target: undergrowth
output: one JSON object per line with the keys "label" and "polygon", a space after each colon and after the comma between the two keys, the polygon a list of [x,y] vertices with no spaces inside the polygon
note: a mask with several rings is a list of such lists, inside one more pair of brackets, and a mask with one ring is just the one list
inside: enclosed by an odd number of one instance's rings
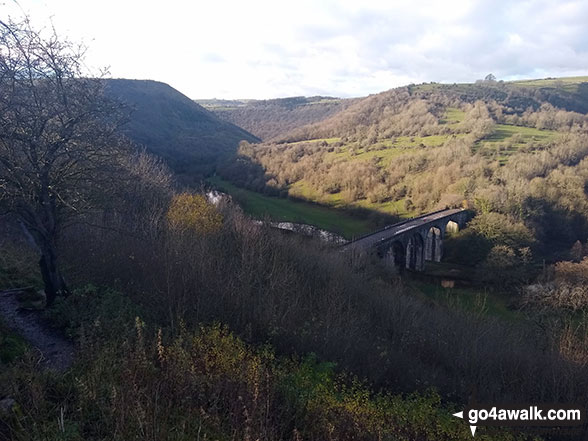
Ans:
{"label": "undergrowth", "polygon": [[[399,395],[372,391],[368,385],[350,374],[336,373],[334,364],[320,361],[312,354],[301,357],[278,357],[270,345],[256,346],[245,343],[222,324],[212,323],[191,331],[182,325],[176,333],[151,326],[138,317],[132,318],[132,305],[119,293],[87,287],[59,303],[54,311],[62,317],[61,325],[77,336],[78,356],[75,366],[64,374],[41,372],[32,357],[25,354],[0,373],[0,397],[13,397],[17,403],[9,417],[0,422],[0,438],[18,440],[114,440],[148,439],[157,440],[283,440],[471,440],[469,429],[462,421],[451,416],[451,411],[434,390],[419,394]],[[526,438],[501,431],[481,429],[477,438],[483,440],[521,440]],[[76,306],[82,299],[87,306],[85,310]]]}

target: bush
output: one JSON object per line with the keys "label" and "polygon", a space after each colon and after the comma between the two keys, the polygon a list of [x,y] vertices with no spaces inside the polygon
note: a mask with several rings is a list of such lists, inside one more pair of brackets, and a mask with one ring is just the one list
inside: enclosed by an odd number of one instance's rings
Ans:
{"label": "bush", "polygon": [[472,219],[468,225],[469,229],[489,241],[494,245],[503,245],[514,248],[530,247],[534,242],[534,237],[531,230],[521,222],[519,222],[503,214],[495,212],[489,212],[487,213],[482,213]]}
{"label": "bush", "polygon": [[529,248],[521,248],[516,250],[506,245],[496,245],[491,250],[483,262],[477,267],[477,279],[483,282],[494,284],[502,288],[528,283],[532,276],[531,255]]}
{"label": "bush", "polygon": [[173,197],[167,215],[168,223],[172,229],[181,230],[190,230],[200,233],[209,233],[217,231],[222,227],[222,216],[213,205],[208,202],[202,195],[196,194],[183,193]]}
{"label": "bush", "polygon": [[[226,327],[218,324],[205,327],[194,333],[183,330],[177,335],[166,339],[163,331],[149,333],[141,320],[136,319],[134,332],[122,341],[102,340],[99,346],[81,346],[82,360],[68,376],[40,373],[28,358],[0,374],[0,393],[8,393],[17,400],[17,410],[0,424],[0,436],[14,440],[104,440],[155,439],[159,440],[228,439],[284,440],[288,439],[395,440],[471,440],[468,425],[450,415],[451,409],[444,409],[439,395],[433,391],[405,396],[373,392],[356,378],[334,374],[331,364],[318,362],[313,355],[300,360],[275,356],[270,347],[252,347],[233,335]],[[493,441],[526,439],[498,430],[488,430]]]}
{"label": "bush", "polygon": [[[542,342],[545,336],[535,328],[524,323],[513,327],[511,323],[496,322],[435,306],[409,295],[402,284],[381,280],[372,272],[350,267],[343,254],[291,235],[286,236],[256,225],[234,212],[227,210],[221,231],[212,235],[183,233],[172,239],[166,236],[151,241],[99,231],[99,237],[70,243],[79,245],[69,252],[69,262],[87,263],[81,256],[92,256],[92,265],[78,271],[99,283],[111,283],[152,314],[154,324],[177,330],[182,320],[189,329],[214,321],[225,323],[247,342],[270,342],[280,354],[315,352],[319,360],[337,362],[337,370],[348,370],[380,387],[398,392],[423,391],[434,385],[444,396],[456,401],[467,401],[471,385],[476,384],[480,399],[495,400],[549,398],[554,401],[581,398],[588,387],[582,379],[585,374],[584,368],[571,369],[555,350],[546,350]],[[496,372],[511,372],[508,379]],[[563,373],[554,377],[554,371]]]}
{"label": "bush", "polygon": [[89,332],[89,328],[100,333],[100,338],[108,339],[124,335],[128,330],[128,323],[132,323],[131,319],[141,312],[129,299],[120,293],[111,289],[98,288],[90,284],[75,290],[67,297],[58,297],[52,307],[46,311],[46,315],[52,325],[72,338],[79,338],[80,333]]}

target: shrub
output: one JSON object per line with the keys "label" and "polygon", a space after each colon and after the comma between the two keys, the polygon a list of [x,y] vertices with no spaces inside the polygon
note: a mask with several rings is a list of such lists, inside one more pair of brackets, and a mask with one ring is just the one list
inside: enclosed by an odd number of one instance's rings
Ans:
{"label": "shrub", "polygon": [[487,213],[482,213],[475,217],[468,225],[473,232],[483,237],[489,241],[494,245],[504,245],[513,248],[518,248],[532,246],[534,239],[532,232],[521,222],[519,222],[503,214],[495,212],[489,212]]}
{"label": "shrub", "polygon": [[112,289],[98,288],[90,284],[83,287],[75,289],[68,297],[58,297],[51,308],[46,311],[46,316],[54,327],[61,330],[73,338],[78,338],[80,333],[87,332],[91,329],[100,333],[100,338],[106,339],[124,335],[128,329],[129,320],[136,316],[140,312],[138,307],[131,302],[129,298]]}
{"label": "shrub", "polygon": [[516,250],[506,245],[495,245],[490,251],[486,258],[477,268],[478,273],[477,278],[482,281],[488,283],[492,283],[502,288],[519,284],[528,283],[531,278],[532,273],[531,262],[531,255],[529,247],[521,248]]}
{"label": "shrub", "polygon": [[184,230],[192,230],[199,233],[209,233],[217,231],[222,227],[222,216],[213,205],[208,202],[202,195],[196,194],[183,193],[173,197],[167,215],[168,223],[173,229]]}
{"label": "shrub", "polygon": [[[121,341],[103,340],[99,346],[81,346],[82,358],[70,375],[62,376],[37,371],[31,359],[25,358],[18,364],[0,373],[0,393],[8,393],[17,400],[17,410],[0,423],[0,436],[14,440],[103,440],[156,439],[161,441],[203,439],[284,440],[288,439],[393,440],[471,440],[468,425],[451,415],[452,409],[444,409],[439,395],[434,391],[406,396],[372,392],[366,384],[353,377],[335,374],[330,363],[319,362],[313,355],[300,360],[275,356],[272,348],[249,346],[220,324],[202,327],[196,332],[180,331],[177,335],[166,338],[164,331],[148,332],[142,320],[136,319],[134,332]],[[492,440],[521,440],[526,438],[498,430],[488,430]]]}

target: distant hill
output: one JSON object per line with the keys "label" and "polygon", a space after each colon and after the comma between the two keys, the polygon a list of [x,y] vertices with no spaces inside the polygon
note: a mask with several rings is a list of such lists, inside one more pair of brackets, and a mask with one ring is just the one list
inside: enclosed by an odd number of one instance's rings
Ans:
{"label": "distant hill", "polygon": [[240,140],[255,142],[260,140],[250,133],[228,122],[222,120],[178,91],[166,84],[154,81],[118,79],[108,79],[105,88],[107,94],[118,99],[127,104],[133,109],[128,123],[125,128],[126,134],[137,143],[144,146],[151,152],[164,158],[177,173],[184,175],[196,175],[207,172],[219,158],[236,152]]}
{"label": "distant hill", "polygon": [[[338,120],[348,127],[358,125],[370,125],[372,114],[368,109],[372,103],[379,107],[389,94],[395,94],[398,89],[355,99],[341,99],[329,97],[296,97],[267,100],[197,100],[195,101],[222,119],[242,127],[265,141],[298,140],[307,139],[317,126],[331,126]],[[499,81],[479,81],[475,83],[448,84],[430,83],[402,87],[415,97],[421,96],[426,97],[433,93],[464,103],[472,103],[478,100],[487,101],[494,100],[514,113],[522,113],[528,109],[536,110],[546,103],[561,109],[581,113],[588,113],[588,77],[570,77],[568,78],[553,78],[507,82]],[[316,134],[318,138],[341,135],[341,130],[335,130],[336,135]],[[368,115],[364,114],[363,110],[368,110]]]}
{"label": "distant hill", "polygon": [[[510,82],[482,81],[471,84],[441,84],[431,83],[401,87],[355,100],[331,116],[281,134],[270,141],[252,145],[243,144],[235,160],[222,163],[217,169],[219,177],[238,186],[270,195],[296,197],[337,208],[357,208],[398,216],[411,216],[440,208],[468,206],[526,219],[543,239],[557,240],[548,223],[567,225],[558,230],[557,242],[568,243],[588,235],[588,77]],[[540,213],[554,213],[551,218]],[[586,222],[586,235],[581,225]]]}
{"label": "distant hill", "polygon": [[493,100],[510,107],[516,111],[521,112],[530,107],[535,110],[543,104],[547,103],[564,110],[582,113],[588,113],[588,76],[554,78],[523,80],[507,82],[499,81],[484,81],[480,80],[475,83],[447,84],[431,83],[408,87],[415,92],[428,92],[437,91],[453,97],[458,97],[461,101],[472,102],[479,99],[486,100]]}
{"label": "distant hill", "polygon": [[314,97],[294,97],[278,99],[264,100],[197,100],[196,102],[213,112],[222,119],[244,128],[264,140],[270,140],[299,127],[312,123],[319,122],[343,110],[357,100],[350,99],[342,99],[330,97],[316,96]]}
{"label": "distant hill", "polygon": [[[270,141],[279,142],[292,142],[316,139],[340,137],[365,138],[370,132],[372,136],[377,132],[380,139],[393,135],[409,134],[418,130],[419,119],[404,118],[410,114],[419,114],[422,109],[408,108],[419,100],[426,106],[431,117],[441,119],[446,108],[459,108],[479,101],[501,108],[500,115],[522,116],[526,113],[535,112],[546,106],[551,106],[557,109],[584,114],[588,114],[588,77],[571,77],[507,82],[499,81],[478,81],[474,83],[449,84],[433,83],[414,84],[389,90],[363,98],[346,100],[340,111],[306,125],[302,125],[281,133]],[[395,127],[382,137],[381,129]],[[396,124],[398,119],[404,119],[402,128]],[[497,122],[502,116],[494,115]]]}

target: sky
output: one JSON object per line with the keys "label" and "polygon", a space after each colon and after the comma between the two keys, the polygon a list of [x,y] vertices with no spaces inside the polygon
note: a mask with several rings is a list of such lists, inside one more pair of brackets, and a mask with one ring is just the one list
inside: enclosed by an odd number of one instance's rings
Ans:
{"label": "sky", "polygon": [[0,18],[29,15],[35,27],[47,28],[53,25],[59,34],[87,45],[86,64],[94,71],[107,67],[113,78],[152,79],[167,83],[193,99],[271,98],[321,95],[343,97],[363,96],[411,83],[434,82],[473,82],[492,73],[500,80],[588,75],[588,0],[487,0],[483,1],[421,0],[402,1],[390,0],[260,0],[141,0],[0,0]]}

